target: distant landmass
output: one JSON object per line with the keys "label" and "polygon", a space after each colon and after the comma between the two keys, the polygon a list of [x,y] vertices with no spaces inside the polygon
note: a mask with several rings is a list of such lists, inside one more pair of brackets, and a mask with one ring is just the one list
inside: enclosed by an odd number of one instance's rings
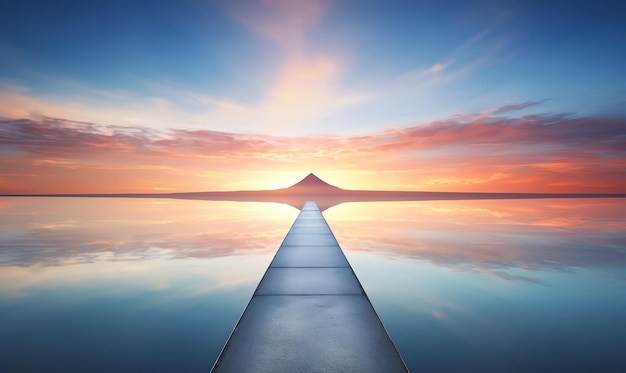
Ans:
{"label": "distant landmass", "polygon": [[350,190],[337,187],[325,182],[311,172],[303,179],[290,187],[272,190],[221,191],[207,192],[167,193],[94,194],[0,194],[0,196],[45,197],[88,197],[111,198],[165,198],[199,200],[226,201],[268,202],[285,203],[300,209],[306,201],[312,200],[316,202],[321,211],[341,203],[350,202],[414,201],[439,200],[468,200],[491,199],[524,199],[557,198],[625,198],[626,194],[565,194],[543,193],[494,193],[472,192],[447,192]]}

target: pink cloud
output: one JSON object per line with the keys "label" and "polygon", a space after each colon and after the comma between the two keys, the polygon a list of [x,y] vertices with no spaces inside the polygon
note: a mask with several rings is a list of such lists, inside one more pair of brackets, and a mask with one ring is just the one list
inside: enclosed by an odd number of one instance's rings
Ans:
{"label": "pink cloud", "polygon": [[314,0],[300,1],[278,0],[259,0],[250,2],[234,2],[230,5],[234,18],[251,31],[284,48],[292,51],[302,48],[305,42],[305,33],[308,27],[316,24],[325,11],[327,1]]}
{"label": "pink cloud", "polygon": [[437,64],[431,67],[430,70],[432,72],[438,72],[444,70],[447,66],[447,64],[443,64],[439,63],[441,64]]}
{"label": "pink cloud", "polygon": [[576,118],[563,115],[537,115],[514,118],[489,115],[531,105],[524,103],[484,114],[457,116],[424,124],[357,136],[336,136],[286,137],[232,133],[204,130],[159,130],[142,127],[107,126],[59,119],[0,119],[0,160],[4,166],[0,178],[3,190],[63,190],[63,180],[69,174],[81,191],[103,191],[86,180],[105,180],[113,175],[117,177],[116,191],[163,188],[170,190],[224,190],[232,186],[241,189],[261,189],[266,186],[281,187],[266,179],[245,177],[246,172],[278,180],[297,180],[304,172],[315,171],[331,177],[336,184],[348,188],[443,190],[523,192],[623,192],[626,179],[626,122],[624,118],[592,117]]}

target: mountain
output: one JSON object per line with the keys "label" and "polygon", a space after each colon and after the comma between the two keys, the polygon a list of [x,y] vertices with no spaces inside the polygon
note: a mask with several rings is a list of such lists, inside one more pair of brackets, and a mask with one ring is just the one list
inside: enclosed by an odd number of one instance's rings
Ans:
{"label": "mountain", "polygon": [[310,173],[303,179],[290,187],[282,189],[278,189],[282,192],[293,194],[299,194],[322,195],[334,194],[343,192],[343,189],[334,186],[327,183],[312,173]]}
{"label": "mountain", "polygon": [[273,190],[215,191],[211,192],[163,193],[149,193],[139,194],[135,193],[121,194],[54,194],[0,195],[0,197],[6,196],[37,197],[89,197],[138,198],[168,198],[198,200],[269,202],[285,203],[300,209],[306,201],[315,201],[321,211],[341,203],[350,202],[415,201],[440,200],[512,199],[563,198],[626,198],[626,194],[562,194],[540,193],[510,193],[450,192],[406,191],[354,190],[348,190],[336,187],[325,182],[311,172],[303,179],[290,187]]}

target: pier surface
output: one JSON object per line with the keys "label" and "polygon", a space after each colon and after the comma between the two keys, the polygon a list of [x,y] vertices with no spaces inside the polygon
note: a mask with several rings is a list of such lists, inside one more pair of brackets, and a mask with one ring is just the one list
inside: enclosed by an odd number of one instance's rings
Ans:
{"label": "pier surface", "polygon": [[307,202],[285,238],[213,368],[212,372],[407,372],[406,367],[371,304],[324,218],[314,202]]}

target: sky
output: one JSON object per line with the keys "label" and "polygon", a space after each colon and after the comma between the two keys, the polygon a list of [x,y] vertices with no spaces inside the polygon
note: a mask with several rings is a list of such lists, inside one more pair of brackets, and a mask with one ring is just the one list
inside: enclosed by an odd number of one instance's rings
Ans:
{"label": "sky", "polygon": [[317,0],[191,1],[61,1],[4,0],[0,2],[0,193],[104,193],[272,189],[289,186],[312,172],[333,185],[351,189],[508,192],[626,193],[626,5],[621,1],[348,1]]}

